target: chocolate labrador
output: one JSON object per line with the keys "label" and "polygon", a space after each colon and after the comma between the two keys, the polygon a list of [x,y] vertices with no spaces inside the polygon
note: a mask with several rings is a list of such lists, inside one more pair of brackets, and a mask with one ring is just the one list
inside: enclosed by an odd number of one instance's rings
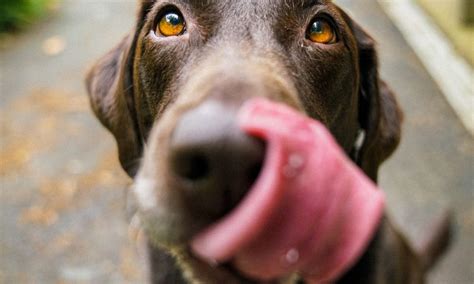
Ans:
{"label": "chocolate labrador", "polygon": [[[379,77],[377,69],[377,56],[373,39],[341,9],[329,0],[215,0],[141,0],[135,29],[96,64],[87,76],[87,87],[95,114],[116,138],[121,165],[128,174],[135,179],[134,190],[140,213],[141,225],[147,235],[150,281],[154,283],[253,283],[258,281],[240,273],[231,263],[208,264],[193,255],[188,247],[189,241],[196,233],[225,215],[238,205],[258,176],[265,156],[265,143],[242,132],[234,125],[239,107],[251,98],[261,97],[286,105],[324,124],[347,155],[371,179],[376,182],[378,168],[394,151],[399,143],[402,115],[393,93]],[[449,235],[449,219],[444,217],[422,248],[413,249],[385,215],[363,254],[343,275],[338,275],[336,283],[423,283],[424,275],[447,246]],[[303,283],[296,274],[272,281],[276,283]]]}

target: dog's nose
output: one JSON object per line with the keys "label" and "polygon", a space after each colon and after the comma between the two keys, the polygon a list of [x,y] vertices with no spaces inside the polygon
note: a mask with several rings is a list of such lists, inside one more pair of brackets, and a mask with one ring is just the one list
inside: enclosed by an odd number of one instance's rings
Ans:
{"label": "dog's nose", "polygon": [[169,163],[175,189],[180,190],[185,198],[187,208],[193,208],[197,214],[213,218],[220,217],[236,206],[250,188],[257,178],[263,163],[265,151],[264,142],[247,135],[240,130],[236,123],[236,108],[225,105],[215,101],[209,101],[185,113],[178,122],[171,139],[171,153]]}

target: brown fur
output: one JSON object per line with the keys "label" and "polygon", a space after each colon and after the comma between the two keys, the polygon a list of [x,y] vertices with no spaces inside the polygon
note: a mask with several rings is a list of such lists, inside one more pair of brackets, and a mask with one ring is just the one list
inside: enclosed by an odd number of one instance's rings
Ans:
{"label": "brown fur", "polygon": [[[248,98],[257,95],[288,104],[325,124],[341,146],[371,179],[376,181],[378,168],[395,150],[400,140],[402,116],[394,94],[378,76],[376,51],[373,39],[340,9],[329,1],[280,0],[276,1],[208,1],[174,0],[169,2],[182,12],[188,23],[188,31],[181,37],[166,40],[154,38],[152,33],[156,19],[165,6],[164,1],[142,0],[140,6],[136,27],[123,41],[96,64],[87,77],[87,86],[93,110],[102,123],[110,130],[117,140],[121,164],[130,176],[135,177],[141,165],[140,175],[155,181],[165,200],[160,200],[162,207],[141,212],[142,221],[149,238],[150,279],[156,283],[183,283],[187,281],[199,283],[252,283],[225,265],[213,267],[196,260],[186,249],[186,243],[193,234],[214,220],[198,217],[200,212],[193,211],[189,202],[175,191],[178,186],[170,179],[166,168],[167,148],[172,131],[183,114],[210,99],[223,101],[237,108]],[[338,283],[422,283],[424,274],[444,249],[446,242],[440,245],[449,233],[447,224],[438,231],[433,239],[427,242],[422,256],[417,255],[388,219],[384,219],[370,245],[354,267],[339,279]],[[339,42],[330,47],[315,46],[304,40],[304,29],[315,14],[323,14],[331,18],[338,31]],[[367,136],[361,150],[353,148],[359,130],[363,130]],[[281,283],[294,280],[282,279]]]}

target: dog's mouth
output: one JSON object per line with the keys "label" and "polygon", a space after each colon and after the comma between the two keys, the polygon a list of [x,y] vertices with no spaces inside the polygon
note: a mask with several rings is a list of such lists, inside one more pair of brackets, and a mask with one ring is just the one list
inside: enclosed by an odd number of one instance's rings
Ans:
{"label": "dog's mouth", "polygon": [[197,234],[190,243],[192,252],[199,258],[212,264],[221,263],[229,263],[238,273],[250,278],[265,281],[285,277],[296,272],[309,281],[332,281],[350,267],[358,258],[370,240],[382,216],[384,201],[383,194],[375,186],[345,155],[323,125],[315,121],[303,116],[290,108],[261,99],[254,99],[244,105],[239,113],[238,120],[240,127],[248,134],[265,141],[267,145],[265,161],[256,182],[237,207],[223,218]]}

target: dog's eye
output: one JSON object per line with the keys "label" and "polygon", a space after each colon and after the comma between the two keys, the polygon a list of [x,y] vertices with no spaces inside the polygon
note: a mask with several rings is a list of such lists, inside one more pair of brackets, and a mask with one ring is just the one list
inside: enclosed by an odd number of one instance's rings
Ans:
{"label": "dog's eye", "polygon": [[335,43],[337,39],[336,33],[333,27],[327,20],[323,19],[317,19],[312,22],[312,23],[309,28],[307,34],[308,39],[309,39],[313,42],[323,44],[328,44]]}
{"label": "dog's eye", "polygon": [[184,19],[179,13],[175,12],[170,12],[166,14],[160,19],[156,32],[166,37],[174,36],[178,36],[184,33],[186,25]]}

